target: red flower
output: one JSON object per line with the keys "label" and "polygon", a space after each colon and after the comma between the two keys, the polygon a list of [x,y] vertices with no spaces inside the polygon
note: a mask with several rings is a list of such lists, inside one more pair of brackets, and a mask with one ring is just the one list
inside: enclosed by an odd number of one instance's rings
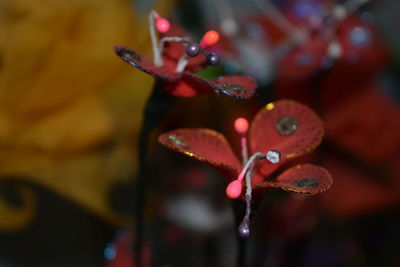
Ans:
{"label": "red flower", "polygon": [[[245,201],[251,199],[251,189],[264,190],[270,188],[279,188],[289,191],[307,194],[315,194],[320,193],[328,189],[332,183],[332,177],[325,169],[311,164],[304,164],[295,166],[286,170],[274,179],[268,178],[272,173],[285,163],[290,160],[310,152],[320,143],[323,135],[323,123],[315,113],[307,107],[298,103],[288,100],[284,100],[269,104],[258,113],[253,121],[248,135],[249,141],[249,147],[251,157],[247,160],[246,129],[242,138],[243,164],[237,158],[224,136],[219,133],[209,129],[179,129],[162,134],[159,138],[160,143],[174,150],[209,164],[215,167],[224,173],[228,180],[233,181],[227,188],[227,194],[234,198],[241,194],[241,187],[244,183],[242,179],[247,172],[246,182],[251,183],[251,187],[247,186]],[[237,188],[240,192],[235,192]]]}
{"label": "red flower", "polygon": [[[206,80],[194,75],[193,72],[200,70],[204,65],[207,60],[212,65],[218,64],[219,60],[218,54],[208,53],[204,48],[204,39],[200,45],[188,41],[183,30],[178,25],[170,25],[167,32],[160,32],[160,42],[157,42],[155,35],[154,19],[160,20],[160,17],[154,12],[150,14],[150,27],[154,57],[154,62],[139,54],[123,46],[117,46],[113,49],[119,57],[134,67],[153,76],[159,80],[165,81],[164,89],[172,95],[179,97],[190,97],[202,94],[216,92],[239,98],[249,98],[254,94],[256,87],[256,82],[252,77],[238,75],[221,77],[214,80]],[[185,48],[189,45],[193,45],[199,50],[198,55],[189,57]]]}
{"label": "red flower", "polygon": [[375,87],[377,85],[371,85],[367,88],[363,87],[363,91],[348,99],[344,99],[340,104],[335,107],[330,108],[329,112],[325,112],[327,134],[327,138],[337,147],[345,150],[358,159],[368,164],[385,164],[400,154],[400,109],[383,94],[379,91],[383,90]]}
{"label": "red flower", "polygon": [[[337,219],[347,219],[363,216],[367,216],[389,210],[398,208],[400,201],[400,158],[398,154],[384,165],[369,165],[367,169],[353,166],[347,162],[331,156],[324,156],[322,160],[323,165],[329,167],[335,177],[335,184],[321,199],[324,210]],[[379,172],[376,172],[377,168],[379,168]]]}
{"label": "red flower", "polygon": [[301,81],[307,80],[318,72],[323,66],[327,59],[327,52],[328,42],[323,37],[319,36],[313,36],[306,42],[302,44],[297,46],[283,56],[280,61],[278,65],[277,80],[281,79],[284,81],[289,79],[291,81],[295,80],[296,82]]}
{"label": "red flower", "polygon": [[388,52],[378,31],[373,22],[360,16],[354,15],[348,17],[338,24],[337,37],[343,51],[341,56],[338,60],[337,64],[339,68],[349,76],[355,75],[364,77],[375,73],[381,70],[389,61]]}

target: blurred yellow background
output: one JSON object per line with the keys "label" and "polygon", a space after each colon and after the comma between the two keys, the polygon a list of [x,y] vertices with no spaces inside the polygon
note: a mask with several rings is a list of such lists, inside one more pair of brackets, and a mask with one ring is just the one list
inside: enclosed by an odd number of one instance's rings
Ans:
{"label": "blurred yellow background", "polygon": [[[115,212],[110,207],[110,188],[115,182],[132,180],[135,172],[136,137],[141,119],[141,111],[153,81],[149,76],[137,71],[133,71],[113,53],[113,45],[123,44],[144,52],[149,52],[149,40],[147,28],[147,15],[137,14],[129,0],[60,0],[56,1],[36,0],[2,0],[0,6],[0,177],[3,181],[12,179],[27,180],[43,186],[80,205],[112,224],[121,225],[128,223],[130,219]],[[35,193],[28,186],[20,186],[19,191],[23,204],[18,208],[11,206],[0,197],[0,230],[5,231],[19,230],[28,224],[35,214]],[[159,1],[157,9],[162,15],[168,11],[171,1]]]}

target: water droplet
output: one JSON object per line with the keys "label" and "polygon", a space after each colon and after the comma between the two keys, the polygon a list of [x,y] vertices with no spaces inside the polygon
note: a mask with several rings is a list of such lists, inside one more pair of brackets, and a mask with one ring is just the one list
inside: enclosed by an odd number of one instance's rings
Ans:
{"label": "water droplet", "polygon": [[297,122],[293,117],[289,116],[285,116],[280,119],[279,120],[275,125],[276,130],[277,130],[280,135],[287,136],[292,134],[296,131],[298,127],[298,123]]}

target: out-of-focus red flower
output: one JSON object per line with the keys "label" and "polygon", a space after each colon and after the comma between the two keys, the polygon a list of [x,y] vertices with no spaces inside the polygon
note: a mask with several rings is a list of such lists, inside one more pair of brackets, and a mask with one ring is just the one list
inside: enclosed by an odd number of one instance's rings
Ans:
{"label": "out-of-focus red flower", "polygon": [[[314,112],[305,106],[289,100],[283,100],[274,103],[270,103],[257,114],[251,125],[249,133],[249,154],[254,156],[259,152],[266,156],[269,151],[277,151],[280,155],[279,163],[273,164],[267,160],[263,159],[254,164],[252,179],[252,188],[260,190],[275,187],[294,192],[310,194],[315,194],[327,190],[332,182],[332,177],[325,169],[309,164],[298,165],[285,171],[273,180],[266,178],[278,168],[288,161],[312,151],[321,141],[323,134],[323,123]],[[223,172],[228,180],[236,180],[243,167],[223,135],[210,129],[179,129],[162,134],[159,138],[159,142],[171,149],[182,153],[188,156],[207,163]]]}
{"label": "out-of-focus red flower", "polygon": [[326,60],[327,52],[328,41],[320,36],[314,36],[302,44],[297,46],[287,53],[283,57],[280,61],[278,66],[277,79],[290,80],[300,81],[308,79],[318,71],[320,70]]}
{"label": "out-of-focus red flower", "polygon": [[353,155],[365,162],[372,163],[384,163],[393,159],[400,150],[400,109],[390,102],[388,98],[378,91],[373,85],[368,88],[365,88],[363,93],[351,98],[346,101],[342,101],[341,105],[330,109],[324,112],[324,119],[326,122],[327,138],[338,147],[348,151]]}
{"label": "out-of-focus red flower", "polygon": [[397,207],[400,202],[400,158],[398,157],[386,165],[388,177],[384,179],[382,172],[380,172],[380,177],[373,177],[373,174],[359,168],[355,168],[343,161],[330,157],[324,157],[322,163],[326,167],[330,169],[335,178],[335,183],[329,191],[323,195],[321,200],[324,207],[331,215],[338,218],[355,217],[382,211],[386,209]]}
{"label": "out-of-focus red flower", "polygon": [[342,73],[349,76],[370,75],[380,70],[387,63],[389,59],[387,51],[382,39],[379,35],[378,30],[372,22],[362,18],[360,15],[354,15],[348,17],[339,23],[336,36],[342,49],[342,54],[335,63]]}

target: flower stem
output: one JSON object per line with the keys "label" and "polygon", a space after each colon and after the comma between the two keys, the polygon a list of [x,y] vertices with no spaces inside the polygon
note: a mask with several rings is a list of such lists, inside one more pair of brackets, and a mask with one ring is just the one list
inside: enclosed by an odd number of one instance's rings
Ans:
{"label": "flower stem", "polygon": [[170,109],[171,108],[175,98],[169,95],[163,88],[163,83],[160,81],[156,81],[151,94],[145,106],[143,113],[142,127],[139,136],[138,164],[139,172],[136,182],[134,198],[135,229],[135,233],[136,237],[134,247],[134,261],[138,267],[142,266],[142,250],[144,226],[144,212],[146,208],[147,196],[149,190],[149,186],[152,179],[149,170],[150,172],[148,149],[149,139],[151,132],[159,126],[162,122]]}
{"label": "flower stem", "polygon": [[237,199],[233,199],[235,200],[232,200],[232,208],[234,213],[235,223],[235,229],[237,244],[237,249],[238,249],[236,266],[239,267],[244,267],[246,262],[247,246],[248,238],[244,238],[240,236],[237,230],[240,225],[242,222],[242,218],[243,214],[245,211],[245,206],[243,201]]}

